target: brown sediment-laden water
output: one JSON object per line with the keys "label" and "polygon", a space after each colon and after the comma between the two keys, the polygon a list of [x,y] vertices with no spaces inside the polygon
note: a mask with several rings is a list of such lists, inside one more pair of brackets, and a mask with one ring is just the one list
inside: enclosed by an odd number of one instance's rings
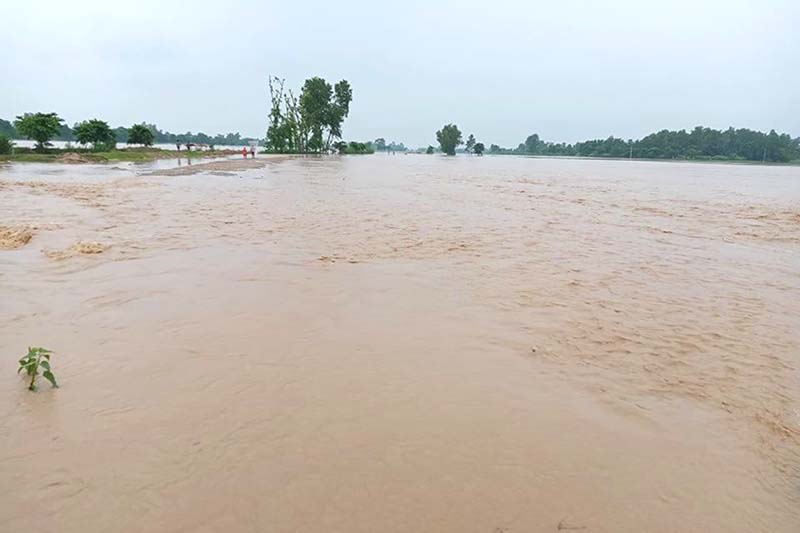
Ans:
{"label": "brown sediment-laden water", "polygon": [[[127,531],[523,532],[580,530],[595,532],[797,532],[800,519],[800,168],[767,166],[419,155],[238,160],[180,167],[19,164],[0,166],[0,490],[0,531]],[[14,370],[29,345],[50,347],[61,388],[30,391]]]}

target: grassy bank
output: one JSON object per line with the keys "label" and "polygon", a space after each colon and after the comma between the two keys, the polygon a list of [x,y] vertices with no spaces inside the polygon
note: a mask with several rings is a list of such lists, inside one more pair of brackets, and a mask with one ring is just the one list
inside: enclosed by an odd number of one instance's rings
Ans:
{"label": "grassy bank", "polygon": [[0,154],[0,161],[39,162],[101,163],[116,162],[147,162],[161,159],[180,158],[203,158],[222,157],[238,153],[240,152],[234,150],[192,151],[177,151],[152,148],[126,148],[109,151],[96,151],[81,149],[48,149],[42,152],[38,152],[30,149],[16,149],[14,154]]}

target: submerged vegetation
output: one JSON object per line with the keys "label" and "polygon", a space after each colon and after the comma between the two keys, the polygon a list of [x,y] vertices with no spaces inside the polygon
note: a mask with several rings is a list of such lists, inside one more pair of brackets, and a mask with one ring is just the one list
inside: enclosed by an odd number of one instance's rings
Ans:
{"label": "submerged vegetation", "polygon": [[375,151],[372,143],[352,142],[347,143],[343,141],[339,141],[333,145],[339,154],[344,155],[350,155],[373,154]]}
{"label": "submerged vegetation", "polygon": [[380,151],[391,152],[406,152],[408,149],[402,142],[398,143],[394,141],[387,143],[384,138],[380,137],[373,142],[375,151],[382,152]]}
{"label": "submerged vegetation", "polygon": [[19,361],[18,374],[24,370],[31,379],[28,389],[34,391],[36,387],[35,381],[39,374],[40,367],[43,369],[42,376],[50,382],[53,387],[58,387],[56,379],[52,371],[50,360],[51,355],[53,352],[47,349],[40,347],[29,347],[27,355],[23,356]]}
{"label": "submerged vegetation", "polygon": [[698,125],[691,132],[663,130],[638,140],[624,140],[613,136],[606,139],[590,140],[573,144],[548,142],[541,140],[538,134],[532,134],[515,149],[504,149],[493,143],[490,148],[489,153],[558,156],[699,160],[727,160],[785,162],[800,160],[800,139],[793,139],[789,134],[779,134],[772,130],[768,134],[747,129],[716,130]]}

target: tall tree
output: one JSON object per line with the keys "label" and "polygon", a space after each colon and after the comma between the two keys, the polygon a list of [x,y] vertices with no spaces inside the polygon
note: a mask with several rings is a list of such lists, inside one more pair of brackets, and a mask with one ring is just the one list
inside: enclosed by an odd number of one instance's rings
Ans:
{"label": "tall tree", "polygon": [[474,145],[473,150],[474,153],[479,156],[482,156],[484,151],[485,151],[485,147],[483,143],[479,142]]}
{"label": "tall tree", "polygon": [[293,144],[293,132],[287,114],[284,110],[285,106],[285,80],[270,76],[268,79],[268,84],[270,92],[271,104],[269,116],[269,124],[266,137],[266,144],[268,149],[273,152],[280,153],[285,153],[290,151]]}
{"label": "tall tree", "polygon": [[342,133],[341,127],[343,120],[349,115],[349,106],[352,99],[352,88],[347,80],[342,80],[334,86],[334,92],[333,101],[329,104],[329,108],[327,125],[329,129],[328,138],[326,144],[326,150],[330,149],[331,138],[337,139],[341,139]]}
{"label": "tall tree", "polygon": [[319,153],[324,147],[323,132],[330,119],[330,108],[332,92],[332,86],[322,78],[315,77],[306,80],[302,89],[300,97],[300,111],[303,122],[307,127],[310,134],[308,141],[308,149]]}
{"label": "tall tree", "polygon": [[152,146],[154,142],[154,135],[151,129],[150,129],[144,124],[134,124],[128,131],[127,144],[139,144],[145,146]]}
{"label": "tall tree", "polygon": [[75,135],[78,142],[82,144],[92,144],[95,149],[103,149],[110,150],[115,148],[115,143],[116,137],[114,132],[107,123],[98,119],[92,119],[77,124],[74,128]]}
{"label": "tall tree", "polygon": [[63,121],[56,113],[27,113],[23,115],[16,117],[15,126],[18,133],[37,142],[36,150],[43,150],[50,140],[58,134],[61,129]]}
{"label": "tall tree", "polygon": [[471,153],[476,143],[476,140],[473,134],[470,134],[465,144],[465,150],[469,153]]}
{"label": "tall tree", "polygon": [[442,129],[436,132],[436,137],[442,151],[443,152],[448,155],[455,155],[456,146],[463,144],[461,131],[459,130],[457,126],[451,123],[442,127]]}

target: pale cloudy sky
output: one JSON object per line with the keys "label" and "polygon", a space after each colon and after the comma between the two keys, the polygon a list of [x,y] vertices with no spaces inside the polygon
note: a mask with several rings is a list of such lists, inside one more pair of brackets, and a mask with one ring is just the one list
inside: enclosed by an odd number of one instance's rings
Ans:
{"label": "pale cloudy sky", "polygon": [[784,131],[800,137],[800,3],[796,0],[573,0],[541,2],[537,0],[361,2],[345,0],[258,1],[237,2],[213,1],[4,0],[0,9],[0,119],[31,111],[56,111],[70,123],[96,116],[116,126],[148,120],[169,131],[240,132],[244,135],[263,137],[266,125],[268,73],[284,77],[297,89],[306,77],[319,75],[333,82],[343,78],[351,81],[355,98],[343,130],[347,140],[369,140],[380,136],[415,146],[434,145],[436,128],[451,121],[486,143],[515,146],[533,131],[552,141],[571,141],[609,136],[638,137],[655,130],[689,128],[699,124],[720,128],[731,126]]}

